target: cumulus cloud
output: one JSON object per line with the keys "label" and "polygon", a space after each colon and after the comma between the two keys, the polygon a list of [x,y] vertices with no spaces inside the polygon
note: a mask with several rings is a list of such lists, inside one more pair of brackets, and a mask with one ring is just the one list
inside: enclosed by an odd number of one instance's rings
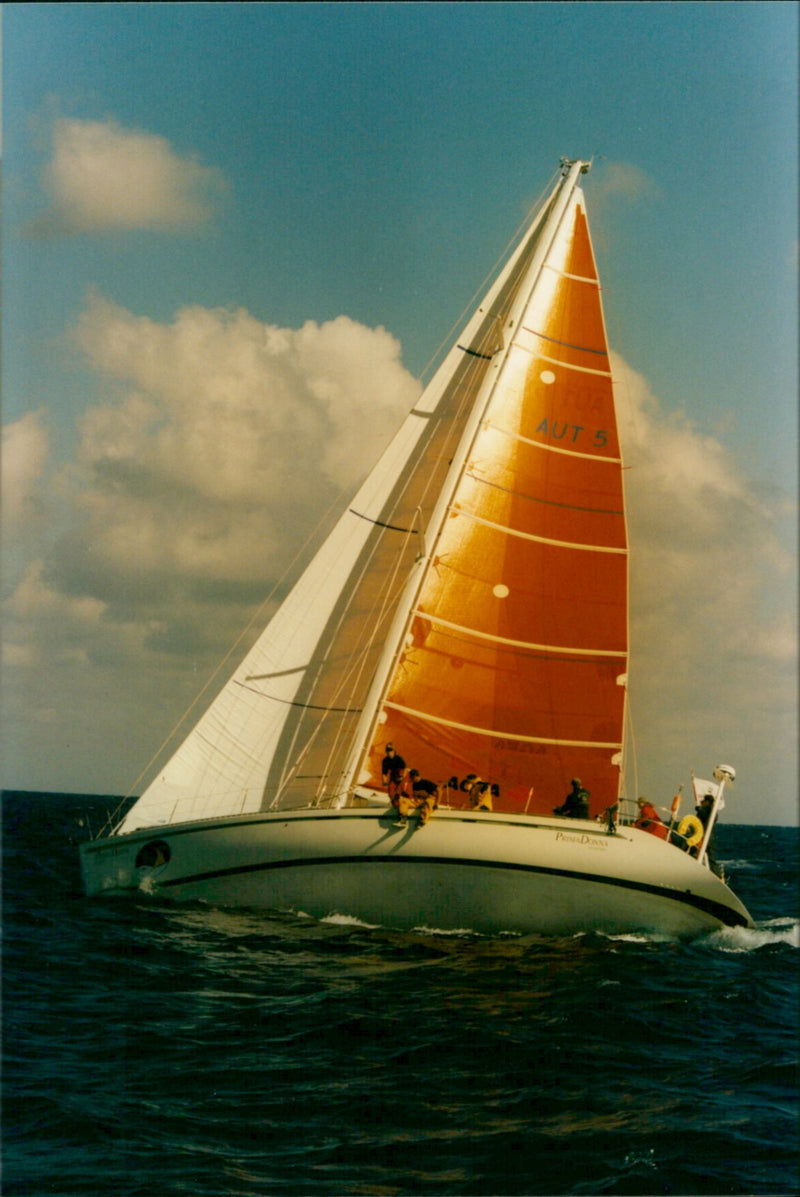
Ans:
{"label": "cumulus cloud", "polygon": [[28,530],[43,519],[46,509],[46,503],[42,488],[42,479],[49,457],[49,437],[43,412],[31,412],[3,429],[0,457],[0,472],[2,483],[2,510],[6,534],[22,528]]}
{"label": "cumulus cloud", "polygon": [[309,322],[297,331],[264,324],[246,312],[185,307],[169,325],[138,316],[99,296],[91,298],[74,334],[90,365],[114,397],[88,409],[80,420],[77,455],[71,469],[76,523],[56,548],[52,567],[72,594],[84,588],[108,601],[148,600],[151,594],[183,585],[196,594],[268,587],[283,570],[293,550],[339,493],[352,491],[418,395],[419,385],[400,364],[400,344],[383,329],[369,329],[343,316],[321,325]]}
{"label": "cumulus cloud", "polygon": [[[718,439],[699,431],[682,412],[665,413],[643,377],[631,369],[618,355],[613,357],[621,435],[626,463],[626,488],[631,539],[634,546],[633,579],[638,611],[654,619],[680,612],[673,637],[693,628],[705,614],[716,623],[723,649],[740,640],[743,620],[719,618],[731,609],[739,615],[745,606],[757,607],[765,578],[788,578],[793,562],[777,536],[777,513],[738,470],[736,463]],[[747,643],[752,647],[758,643],[759,627],[747,626]],[[764,629],[773,637],[774,626]]]}
{"label": "cumulus cloud", "polygon": [[737,463],[718,440],[698,430],[683,413],[665,411],[643,377],[615,355],[619,423],[626,464],[626,492],[631,553],[632,700],[638,726],[659,730],[650,743],[650,769],[672,770],[690,745],[705,744],[709,755],[737,757],[760,718],[766,723],[756,734],[757,744],[792,736],[797,649],[796,620],[792,596],[793,556],[781,541],[778,531],[783,502],[768,501],[737,468]]}
{"label": "cumulus cloud", "polygon": [[35,236],[67,235],[90,232],[128,231],[134,229],[191,229],[210,220],[226,187],[221,173],[198,162],[195,158],[179,155],[165,138],[151,133],[123,128],[111,120],[93,122],[59,117],[53,124],[51,156],[43,172],[42,184],[50,199],[50,208],[33,222],[28,231]]}

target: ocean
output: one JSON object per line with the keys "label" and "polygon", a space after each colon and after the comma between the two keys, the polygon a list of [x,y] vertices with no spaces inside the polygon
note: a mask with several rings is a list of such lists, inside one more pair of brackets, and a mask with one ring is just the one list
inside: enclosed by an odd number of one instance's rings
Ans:
{"label": "ocean", "polygon": [[503,937],[370,928],[336,915],[321,922],[296,914],[171,905],[156,896],[88,901],[80,892],[77,844],[103,823],[114,799],[6,792],[3,799],[3,1089],[3,1194],[31,1197],[253,1197],[272,1193],[303,1197],[397,1197],[401,1195],[798,1194],[798,832],[795,828],[719,826],[716,854],[758,925],[679,942],[637,936]]}

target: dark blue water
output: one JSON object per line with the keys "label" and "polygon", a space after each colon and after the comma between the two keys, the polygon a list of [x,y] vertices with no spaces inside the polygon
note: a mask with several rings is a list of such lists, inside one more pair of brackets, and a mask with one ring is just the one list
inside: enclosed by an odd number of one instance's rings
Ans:
{"label": "dark blue water", "polygon": [[4,1195],[193,1197],[266,1194],[391,1196],[403,1194],[797,1194],[798,836],[796,829],[719,827],[718,855],[757,922],[756,931],[730,930],[688,943],[633,937],[487,938],[400,932],[292,916],[169,905],[159,899],[87,901],[79,893],[76,843],[103,821],[111,800],[7,793],[4,798]]}

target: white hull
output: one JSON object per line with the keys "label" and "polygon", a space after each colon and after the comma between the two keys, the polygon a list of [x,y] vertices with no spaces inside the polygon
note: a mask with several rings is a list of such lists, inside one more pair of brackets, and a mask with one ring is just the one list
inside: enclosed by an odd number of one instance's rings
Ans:
{"label": "white hull", "polygon": [[[672,936],[709,932],[725,925],[753,925],[748,912],[727,886],[709,870],[678,849],[642,831],[623,826],[612,836],[598,822],[438,809],[424,828],[412,819],[407,829],[393,826],[393,813],[374,808],[307,810],[263,814],[155,828],[85,843],[80,854],[86,895],[146,890],[174,900],[300,911],[319,918],[335,913],[353,916],[368,923],[401,928],[467,929],[483,933],[657,932]],[[158,844],[167,862],[137,867],[137,859],[148,844]]]}

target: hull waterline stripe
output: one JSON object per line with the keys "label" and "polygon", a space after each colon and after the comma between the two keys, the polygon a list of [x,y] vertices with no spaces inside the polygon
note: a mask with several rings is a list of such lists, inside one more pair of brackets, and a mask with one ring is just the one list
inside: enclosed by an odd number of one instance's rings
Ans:
{"label": "hull waterline stripe", "polygon": [[506,862],[501,863],[470,858],[423,856],[369,855],[352,855],[314,858],[301,860],[288,860],[209,871],[157,883],[158,887],[164,889],[200,883],[219,878],[282,869],[332,865],[336,866],[374,863],[407,865],[412,864],[477,867],[560,877],[643,892],[695,907],[711,915],[728,926],[747,925],[747,921],[739,912],[713,900],[692,893],[675,891],[647,883],[558,868]]}

